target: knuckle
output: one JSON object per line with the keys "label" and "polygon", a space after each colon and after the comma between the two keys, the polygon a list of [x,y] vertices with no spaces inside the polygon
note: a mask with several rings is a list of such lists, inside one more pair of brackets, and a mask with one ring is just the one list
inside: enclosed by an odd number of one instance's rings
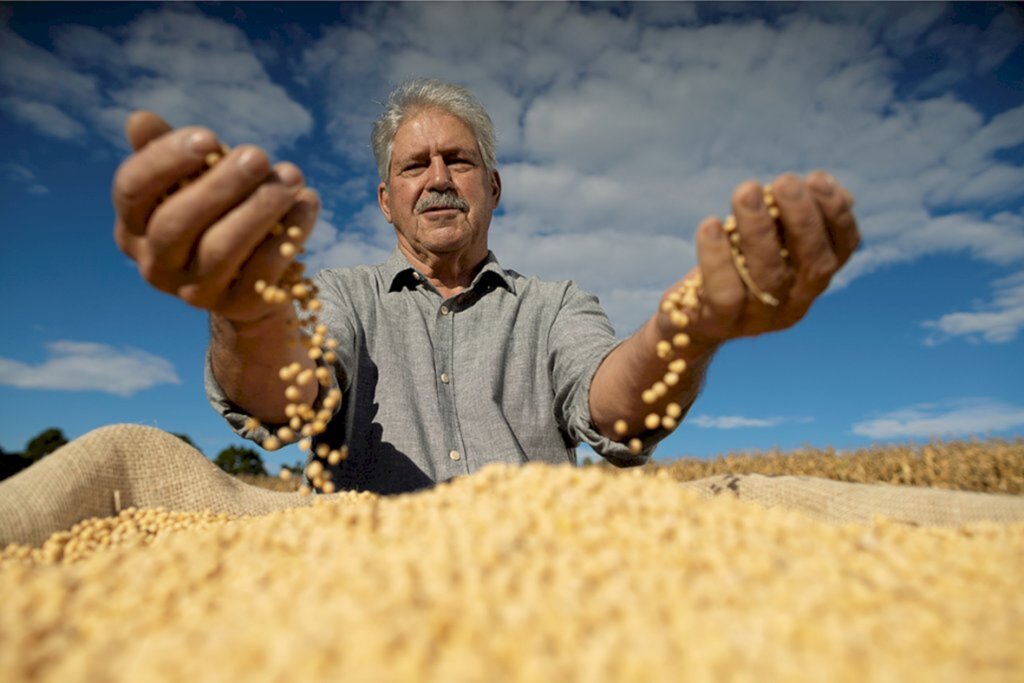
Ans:
{"label": "knuckle", "polygon": [[733,200],[735,204],[745,206],[752,201],[760,201],[762,190],[761,185],[756,181],[750,179],[739,184],[733,192]]}
{"label": "knuckle", "polygon": [[717,288],[709,297],[713,309],[724,317],[731,321],[737,317],[742,306],[746,298],[746,290],[741,286],[732,285]]}
{"label": "knuckle", "polygon": [[851,236],[850,241],[850,252],[854,251],[861,246],[862,240],[861,236],[858,230],[854,229]]}
{"label": "knuckle", "polygon": [[777,188],[784,194],[792,196],[796,194],[802,188],[803,182],[797,175],[791,172],[780,174],[773,182],[773,187]]}
{"label": "knuckle", "polygon": [[290,199],[290,194],[280,184],[276,183],[265,182],[258,186],[252,193],[251,198],[258,209],[263,210],[278,210],[281,206],[286,204]]}
{"label": "knuckle", "polygon": [[307,210],[313,213],[319,212],[321,205],[321,200],[319,194],[314,190],[310,188],[304,188],[299,195],[299,201],[301,206]]}
{"label": "knuckle", "polygon": [[194,307],[207,310],[217,307],[219,298],[215,292],[210,288],[202,285],[193,283],[180,287],[177,292],[178,297],[186,303]]}
{"label": "knuckle", "polygon": [[254,145],[246,144],[237,148],[238,158],[239,162],[246,173],[253,177],[264,177],[270,173],[271,168],[269,156],[265,151]]}
{"label": "knuckle", "polygon": [[831,254],[815,261],[811,266],[809,270],[809,278],[812,282],[819,283],[828,283],[838,267],[838,260]]}
{"label": "knuckle", "polygon": [[193,275],[197,278],[204,280],[219,277],[231,269],[234,262],[233,256],[238,253],[239,246],[227,240],[219,240],[209,244],[205,244],[194,262]]}
{"label": "knuckle", "polygon": [[190,226],[181,211],[174,211],[172,206],[166,204],[159,207],[150,219],[147,232],[151,246],[157,251],[161,251],[171,246],[178,236],[189,233]]}
{"label": "knuckle", "polygon": [[114,232],[114,240],[116,245],[122,253],[134,259],[132,245],[132,241],[129,237],[126,225],[124,223],[122,219],[115,222]]}
{"label": "knuckle", "polygon": [[216,137],[212,130],[207,127],[196,125],[190,125],[178,129],[175,134],[179,140],[186,142],[198,136],[208,137],[215,139]]}
{"label": "knuckle", "polygon": [[112,198],[116,209],[120,212],[126,209],[130,209],[138,205],[145,194],[146,183],[140,178],[140,174],[137,169],[137,164],[132,163],[136,158],[133,156],[121,163],[114,175],[114,180],[112,190]]}
{"label": "knuckle", "polygon": [[165,279],[165,273],[160,260],[153,254],[147,251],[136,258],[136,261],[140,274],[144,280],[155,286],[159,287]]}
{"label": "knuckle", "polygon": [[787,290],[794,280],[794,276],[791,272],[784,268],[776,268],[771,271],[765,279],[765,284],[768,291],[777,293]]}
{"label": "knuckle", "polygon": [[280,162],[274,168],[275,176],[285,184],[294,185],[298,185],[305,181],[304,175],[299,167],[290,162]]}

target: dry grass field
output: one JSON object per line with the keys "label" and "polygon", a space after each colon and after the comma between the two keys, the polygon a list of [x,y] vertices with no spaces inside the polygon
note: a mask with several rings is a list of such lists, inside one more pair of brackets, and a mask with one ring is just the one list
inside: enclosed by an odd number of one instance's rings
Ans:
{"label": "dry grass field", "polygon": [[994,441],[935,443],[921,449],[875,449],[839,456],[829,451],[727,456],[712,462],[685,461],[641,470],[499,465],[417,494],[387,497],[349,493],[302,508],[252,517],[128,509],[115,518],[91,520],[54,536],[42,548],[10,547],[0,552],[0,681],[27,681],[380,681],[538,681],[1019,681],[1024,665],[1024,523],[975,523],[952,529],[902,525],[879,518],[867,524],[825,524],[784,509],[767,509],[732,497],[701,498],[675,481],[726,471],[811,474],[845,479],[1020,492],[1022,442]]}
{"label": "dry grass field", "polygon": [[[710,459],[682,458],[646,466],[642,469],[647,475],[667,471],[672,478],[687,481],[722,474],[802,475],[856,483],[883,483],[993,493],[1024,494],[1024,437],[1010,440],[998,439],[948,441],[936,441],[920,446],[902,445],[880,446],[839,453],[832,449],[805,448],[793,451],[743,452],[730,453]],[[284,481],[276,477],[240,476],[247,483],[279,491],[296,491],[300,483],[296,478]],[[593,466],[606,468],[613,473],[632,472],[601,463]]]}
{"label": "dry grass field", "polygon": [[774,451],[759,453],[731,453],[708,460],[682,459],[648,468],[655,471],[664,467],[677,480],[691,480],[719,474],[803,475],[856,483],[904,485],[993,493],[1024,494],[1024,437],[1011,440],[996,439],[961,441],[936,441],[920,446],[896,445],[859,449],[841,453],[831,449],[806,448],[787,452]]}

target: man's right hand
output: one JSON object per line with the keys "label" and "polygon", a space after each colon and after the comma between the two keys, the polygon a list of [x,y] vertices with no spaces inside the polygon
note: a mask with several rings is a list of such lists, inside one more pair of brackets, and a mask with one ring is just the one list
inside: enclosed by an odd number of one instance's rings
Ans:
{"label": "man's right hand", "polygon": [[174,130],[153,112],[133,112],[126,124],[126,137],[136,152],[123,162],[115,175],[112,194],[116,217],[114,232],[118,247],[137,263],[142,277],[156,288],[242,327],[272,317],[293,315],[291,304],[269,304],[254,292],[258,279],[276,285],[290,262],[279,253],[280,245],[289,238],[270,234],[276,224],[300,226],[302,237],[293,241],[299,248],[311,231],[320,207],[316,193],[304,186],[302,172],[290,162],[271,166],[267,154],[257,147],[246,145],[234,149],[212,168],[179,190],[179,183],[207,170],[206,155],[222,151],[214,133],[198,126]]}

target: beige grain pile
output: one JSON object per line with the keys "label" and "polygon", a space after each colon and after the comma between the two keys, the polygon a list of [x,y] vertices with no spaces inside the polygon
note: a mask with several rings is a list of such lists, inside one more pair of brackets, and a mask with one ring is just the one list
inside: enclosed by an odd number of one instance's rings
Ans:
{"label": "beige grain pile", "polygon": [[1024,670],[1024,524],[977,524],[956,530],[903,526],[879,520],[872,525],[833,526],[726,497],[704,500],[666,476],[613,475],[598,468],[493,465],[469,477],[418,494],[384,498],[362,493],[257,518],[128,511],[115,520],[88,522],[36,549],[8,547],[0,559],[0,680],[9,681],[412,681],[864,681],[1012,681]]}

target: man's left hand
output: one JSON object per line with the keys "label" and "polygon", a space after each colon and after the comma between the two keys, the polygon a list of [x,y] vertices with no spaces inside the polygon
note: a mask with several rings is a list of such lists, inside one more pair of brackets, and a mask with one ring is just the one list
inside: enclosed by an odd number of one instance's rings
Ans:
{"label": "man's left hand", "polygon": [[[699,346],[714,347],[727,340],[788,328],[804,316],[817,296],[825,290],[835,272],[848,260],[861,240],[852,210],[853,196],[828,174],[816,170],[803,179],[794,174],[780,175],[772,184],[772,190],[779,213],[778,219],[771,216],[763,198],[763,187],[755,181],[743,182],[733,193],[732,202],[739,242],[750,278],[757,288],[776,301],[777,305],[768,304],[745,284],[732,256],[729,238],[720,219],[711,217],[702,222],[697,231],[698,267],[703,280],[703,291],[698,310],[692,315],[686,331]],[[661,325],[666,333],[672,328],[667,315]]]}

